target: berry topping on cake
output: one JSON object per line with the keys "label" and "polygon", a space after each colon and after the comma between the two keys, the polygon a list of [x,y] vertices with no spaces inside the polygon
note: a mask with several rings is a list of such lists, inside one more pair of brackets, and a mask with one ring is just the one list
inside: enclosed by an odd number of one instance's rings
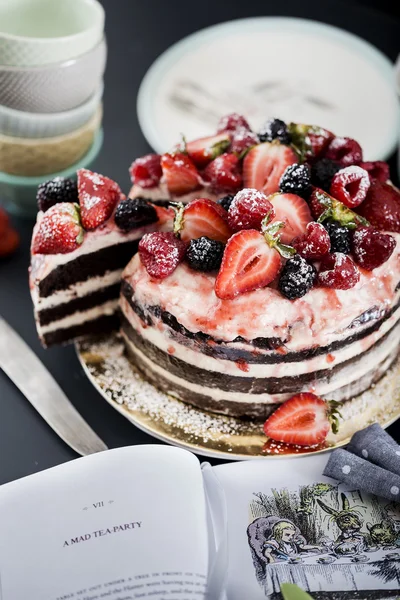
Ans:
{"label": "berry topping on cake", "polygon": [[328,232],[322,224],[315,222],[311,222],[307,224],[305,233],[299,236],[293,240],[292,244],[299,255],[308,260],[318,260],[331,251],[331,241]]}
{"label": "berry topping on cake", "polygon": [[368,221],[363,217],[353,211],[341,202],[320,189],[314,188],[311,194],[309,201],[313,215],[319,222],[323,222],[329,219],[351,229],[355,229],[359,225],[369,225]]}
{"label": "berry topping on cake", "polygon": [[125,232],[156,222],[158,220],[158,216],[155,207],[145,199],[137,196],[135,199],[128,198],[121,201],[117,207],[114,219],[118,228]]}
{"label": "berry topping on cake", "polygon": [[272,204],[276,215],[275,220],[284,222],[285,226],[281,234],[281,239],[285,244],[289,244],[292,240],[305,232],[308,223],[312,221],[311,213],[308,205],[306,201],[298,195],[287,193],[279,193],[271,195],[268,199]]}
{"label": "berry topping on cake", "polygon": [[328,130],[318,126],[294,123],[290,123],[288,129],[292,139],[292,143],[296,148],[301,159],[313,161],[321,156],[331,141],[334,137],[334,134]]}
{"label": "berry topping on cake", "polygon": [[244,129],[251,130],[251,129],[245,117],[237,113],[232,113],[222,117],[219,121],[217,128],[217,133],[228,132],[235,132],[236,130],[244,128]]}
{"label": "berry topping on cake", "polygon": [[258,145],[251,149],[243,160],[243,178],[245,187],[258,189],[268,195],[279,191],[279,183],[282,176],[287,167],[297,162],[297,157],[294,151],[289,147],[276,142],[266,142]]}
{"label": "berry topping on cake", "polygon": [[231,153],[225,153],[218,157],[210,163],[207,166],[203,172],[203,179],[210,184],[210,188],[213,193],[222,194],[236,193],[242,185],[242,176],[240,170],[240,162],[237,156]]}
{"label": "berry topping on cake", "polygon": [[303,446],[312,446],[320,444],[325,440],[331,428],[333,433],[337,433],[339,428],[339,422],[338,418],[340,415],[337,410],[337,403],[325,401],[314,394],[306,392],[302,392],[293,396],[282,404],[266,421],[264,425],[264,431],[266,435],[276,441]]}
{"label": "berry topping on cake", "polygon": [[132,183],[136,184],[143,188],[152,188],[158,185],[162,175],[161,160],[161,156],[157,154],[148,154],[134,161],[130,168],[130,174]]}
{"label": "berry topping on cake", "polygon": [[289,145],[291,141],[291,136],[285,123],[285,122],[277,118],[274,118],[267,121],[261,128],[258,135],[260,142],[271,142],[276,139],[283,144]]}
{"label": "berry topping on cake", "polygon": [[316,187],[320,188],[325,191],[329,192],[333,177],[341,168],[339,164],[331,160],[326,158],[322,158],[313,164],[311,168],[311,183]]}
{"label": "berry topping on cake", "polygon": [[224,196],[217,201],[218,204],[227,211],[228,211],[233,200],[235,196],[234,194],[229,194],[225,196]]}
{"label": "berry topping on cake", "polygon": [[372,270],[384,264],[391,256],[396,246],[396,240],[390,235],[380,232],[372,227],[360,227],[353,232],[352,249],[355,262],[362,267],[368,270]]}
{"label": "berry topping on cake", "polygon": [[335,137],[330,143],[325,152],[325,157],[338,163],[344,167],[358,164],[362,161],[363,157],[361,146],[353,139],[345,137]]}
{"label": "berry topping on cake", "polygon": [[179,205],[177,209],[174,226],[174,230],[176,234],[180,234],[181,240],[188,241],[205,236],[211,239],[224,242],[230,237],[231,231],[228,224],[226,211],[216,203],[208,199],[200,198],[192,201],[184,207],[183,205]]}
{"label": "berry topping on cake", "polygon": [[351,165],[353,166],[346,167],[337,172],[333,177],[330,189],[330,194],[348,207],[353,208],[359,205],[365,200],[370,184],[370,179],[367,171],[356,165]]}
{"label": "berry topping on cake", "polygon": [[230,137],[228,133],[221,133],[213,136],[202,138],[186,143],[186,151],[193,163],[200,168],[205,167],[210,161],[215,159],[218,156],[226,151],[230,145],[231,141]]}
{"label": "berry topping on cake", "polygon": [[257,135],[253,132],[245,128],[241,128],[232,133],[232,141],[230,149],[231,152],[236,154],[241,158],[244,154],[248,150],[259,143],[259,139]]}
{"label": "berry topping on cake", "polygon": [[81,223],[79,205],[72,203],[58,203],[46,211],[41,220],[32,240],[32,254],[63,254],[71,252],[75,250],[83,243],[84,233]]}
{"label": "berry topping on cake", "polygon": [[382,182],[385,182],[389,180],[390,176],[389,166],[386,162],[382,161],[376,161],[372,162],[361,162],[359,166],[367,171],[371,179],[371,180],[376,179]]}
{"label": "berry topping on cake", "polygon": [[16,251],[20,243],[20,237],[18,233],[11,227],[7,227],[4,231],[0,231],[0,258],[8,256]]}
{"label": "berry topping on cake", "polygon": [[263,219],[268,215],[271,221],[275,216],[275,212],[271,203],[263,193],[255,189],[245,188],[236,194],[230,206],[228,213],[228,222],[232,231],[236,232],[245,229],[255,229],[260,230]]}
{"label": "berry topping on cake", "polygon": [[316,269],[297,253],[295,256],[287,261],[280,275],[278,287],[283,296],[284,296],[290,300],[294,300],[303,296],[312,288],[315,282],[317,275]]}
{"label": "berry topping on cake", "polygon": [[280,180],[280,191],[284,193],[289,193],[296,194],[304,198],[308,198],[311,192],[311,175],[309,166],[305,164],[294,164],[286,168]]}
{"label": "berry topping on cake", "polygon": [[171,232],[155,232],[144,235],[139,244],[139,255],[142,263],[145,267],[150,276],[156,279],[163,279],[172,274],[177,267],[183,260],[186,252],[187,244],[178,238]]}
{"label": "berry topping on cake", "polygon": [[180,196],[192,192],[200,187],[200,177],[195,165],[187,155],[180,152],[177,152],[173,154],[164,154],[161,158],[161,163],[162,171],[166,181],[169,192],[174,196]]}
{"label": "berry topping on cake", "polygon": [[350,257],[340,252],[336,252],[326,256],[322,259],[318,276],[318,283],[324,287],[346,290],[355,286],[358,282],[360,278],[360,274],[358,268]]}
{"label": "berry topping on cake", "polygon": [[330,240],[331,248],[331,252],[333,253],[337,252],[345,254],[349,254],[351,251],[351,230],[344,226],[342,226],[338,223],[332,220],[328,220],[323,223],[324,228],[327,230]]}
{"label": "berry topping on cake", "polygon": [[186,253],[186,260],[191,268],[198,271],[209,272],[216,271],[220,268],[225,246],[223,243],[204,236],[200,238],[191,240]]}
{"label": "berry topping on cake", "polygon": [[367,219],[373,225],[379,229],[400,233],[400,192],[390,184],[374,180],[371,184],[365,200],[358,209],[358,212]]}
{"label": "berry topping on cake", "polygon": [[110,218],[118,201],[121,199],[121,190],[117,183],[110,179],[104,176],[85,169],[78,170],[78,186],[79,200],[81,211],[81,218],[83,227],[87,230],[94,230]]}
{"label": "berry topping on cake", "polygon": [[69,178],[57,177],[52,180],[44,182],[38,186],[37,195],[36,197],[39,210],[45,212],[52,206],[61,202],[78,202],[78,190],[76,181]]}

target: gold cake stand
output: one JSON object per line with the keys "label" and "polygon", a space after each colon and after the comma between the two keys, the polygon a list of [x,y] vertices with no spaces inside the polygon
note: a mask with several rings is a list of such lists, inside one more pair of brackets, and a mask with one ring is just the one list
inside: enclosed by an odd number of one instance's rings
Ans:
{"label": "gold cake stand", "polygon": [[[201,455],[223,459],[238,460],[262,458],[298,457],[304,455],[304,449],[294,446],[290,447],[269,442],[263,433],[262,423],[255,421],[247,421],[200,410],[184,403],[158,390],[144,379],[132,366],[126,356],[123,342],[118,334],[111,334],[102,338],[89,338],[76,344],[77,354],[82,366],[90,381],[108,403],[141,430],[163,441],[192,451]],[[307,453],[321,453],[346,444],[354,432],[376,421],[386,428],[400,417],[400,358],[384,377],[369,390],[345,403],[341,411],[343,419],[338,435],[329,434],[326,444],[306,450]]]}

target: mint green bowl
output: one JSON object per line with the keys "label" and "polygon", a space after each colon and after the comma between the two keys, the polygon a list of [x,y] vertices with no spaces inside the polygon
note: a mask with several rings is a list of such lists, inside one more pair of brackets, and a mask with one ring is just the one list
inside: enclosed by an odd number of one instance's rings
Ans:
{"label": "mint green bowl", "polygon": [[37,212],[36,195],[38,185],[45,181],[51,180],[57,176],[75,178],[77,170],[81,168],[90,168],[97,157],[103,144],[104,134],[102,128],[98,132],[90,149],[85,156],[76,163],[62,171],[44,176],[28,177],[12,175],[0,171],[0,204],[12,213],[25,218],[35,218]]}

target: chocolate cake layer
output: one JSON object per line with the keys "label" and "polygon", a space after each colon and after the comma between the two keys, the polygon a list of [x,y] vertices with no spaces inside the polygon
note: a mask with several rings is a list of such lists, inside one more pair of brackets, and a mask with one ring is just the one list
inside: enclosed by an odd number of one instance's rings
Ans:
{"label": "chocolate cake layer", "polygon": [[57,344],[69,343],[74,339],[87,335],[104,334],[116,330],[119,326],[119,318],[118,314],[114,314],[110,315],[103,315],[97,318],[71,327],[56,329],[43,335],[43,344],[48,347]]}

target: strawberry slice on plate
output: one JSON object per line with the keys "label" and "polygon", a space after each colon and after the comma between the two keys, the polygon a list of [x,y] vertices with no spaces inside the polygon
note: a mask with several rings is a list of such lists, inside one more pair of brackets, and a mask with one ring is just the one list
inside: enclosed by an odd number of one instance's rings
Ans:
{"label": "strawberry slice on plate", "polygon": [[305,233],[308,225],[313,219],[308,205],[306,201],[298,195],[289,193],[279,193],[271,196],[268,199],[273,206],[276,215],[274,221],[281,221],[285,223],[285,227],[281,230],[281,241],[287,245],[295,238]]}
{"label": "strawberry slice on plate", "polygon": [[186,150],[190,158],[199,168],[203,168],[212,160],[226,151],[231,142],[229,134],[225,132],[212,136],[206,137],[191,141],[186,144]]}
{"label": "strawberry slice on plate", "polygon": [[81,218],[83,227],[87,230],[94,230],[110,218],[118,201],[120,200],[122,193],[118,184],[109,178],[86,169],[80,169],[77,174],[78,178],[78,188],[79,202],[81,210]]}
{"label": "strawberry slice on plate", "polygon": [[218,204],[208,199],[203,198],[199,198],[192,201],[184,207],[182,205],[178,208],[175,220],[174,229],[175,233],[179,233],[182,240],[187,241],[205,236],[211,239],[222,242],[226,242],[230,236],[231,232],[227,219],[227,212]]}
{"label": "strawberry slice on plate", "polygon": [[339,414],[336,408],[337,404],[334,402],[328,402],[311,393],[304,392],[295,395],[283,403],[266,421],[264,425],[264,431],[266,435],[276,441],[303,446],[312,446],[320,444],[325,440],[331,428],[335,434],[338,430],[338,418]]}
{"label": "strawberry slice on plate", "polygon": [[164,154],[161,158],[161,163],[162,171],[166,181],[169,192],[174,196],[180,196],[192,192],[200,187],[200,177],[195,165],[187,155],[179,152],[172,154]]}
{"label": "strawberry slice on plate", "polygon": [[243,163],[243,179],[244,187],[257,189],[267,195],[274,193],[279,191],[279,185],[281,177],[288,166],[298,162],[298,158],[296,154],[290,147],[274,141],[260,144],[252,148],[245,157]]}

